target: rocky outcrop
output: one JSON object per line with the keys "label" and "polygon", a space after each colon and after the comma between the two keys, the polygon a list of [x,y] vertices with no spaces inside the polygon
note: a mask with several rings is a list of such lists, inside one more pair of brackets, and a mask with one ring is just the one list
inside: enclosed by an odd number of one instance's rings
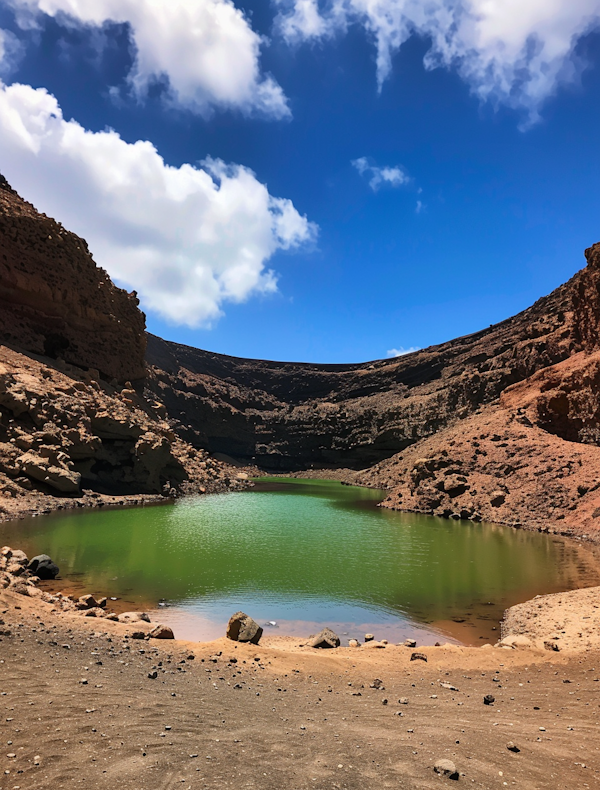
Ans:
{"label": "rocky outcrop", "polygon": [[159,403],[146,400],[131,389],[108,383],[84,370],[63,362],[60,366],[50,360],[20,353],[0,345],[0,519],[13,517],[21,513],[82,504],[102,504],[106,496],[130,496],[138,494],[173,496],[184,490],[215,491],[248,485],[230,467],[187,444],[174,433]]}
{"label": "rocky outcrop", "polygon": [[96,370],[108,380],[131,381],[144,377],[145,319],[139,308],[135,292],[130,294],[114,285],[104,270],[96,266],[84,240],[64,229],[60,223],[36,211],[34,207],[19,197],[0,175],[0,342],[55,359],[62,359],[81,368]]}

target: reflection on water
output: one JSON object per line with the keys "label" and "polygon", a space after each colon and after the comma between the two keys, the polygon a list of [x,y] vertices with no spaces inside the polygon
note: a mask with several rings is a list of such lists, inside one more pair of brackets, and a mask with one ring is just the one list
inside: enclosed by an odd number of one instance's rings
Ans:
{"label": "reflection on water", "polygon": [[263,481],[255,490],[189,499],[161,507],[68,513],[0,526],[0,539],[32,553],[48,553],[58,562],[64,580],[80,573],[83,588],[107,595],[125,597],[137,606],[165,604],[161,619],[174,625],[178,636],[205,640],[222,634],[229,615],[242,608],[260,622],[278,621],[277,633],[306,634],[323,623],[353,636],[374,628],[378,636],[396,640],[418,632],[421,642],[435,642],[441,631],[452,634],[454,626],[462,641],[493,638],[504,608],[538,594],[600,583],[595,555],[588,549],[556,537],[495,526],[398,513],[377,507],[382,492],[344,486],[332,481]]}

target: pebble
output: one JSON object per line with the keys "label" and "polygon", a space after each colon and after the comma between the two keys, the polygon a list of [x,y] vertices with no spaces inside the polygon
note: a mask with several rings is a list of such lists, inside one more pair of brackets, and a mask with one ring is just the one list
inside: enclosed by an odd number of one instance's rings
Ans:
{"label": "pebble", "polygon": [[485,705],[490,705],[494,704],[495,700],[495,699],[493,695],[488,694],[484,696],[483,701]]}
{"label": "pebble", "polygon": [[427,657],[424,653],[418,652],[412,652],[410,660],[412,661],[417,660],[421,660],[427,662]]}
{"label": "pebble", "polygon": [[405,704],[403,705],[409,704],[409,702],[408,698],[404,697],[402,697],[398,700],[399,704]]}
{"label": "pebble", "polygon": [[514,742],[510,741],[507,744],[507,749],[512,752],[516,753],[520,752],[520,751],[519,747],[514,744]]}

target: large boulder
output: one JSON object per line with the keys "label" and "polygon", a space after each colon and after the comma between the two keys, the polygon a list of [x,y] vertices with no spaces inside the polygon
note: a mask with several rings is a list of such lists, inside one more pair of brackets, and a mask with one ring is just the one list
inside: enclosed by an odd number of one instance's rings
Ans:
{"label": "large boulder", "polygon": [[340,646],[340,640],[336,633],[331,630],[330,628],[326,627],[318,634],[310,637],[307,643],[308,646],[316,648],[336,648]]}
{"label": "large boulder", "polygon": [[240,611],[232,616],[228,622],[226,636],[233,641],[245,642],[258,644],[264,630],[250,617]]}
{"label": "large boulder", "polygon": [[27,567],[30,572],[43,580],[54,579],[59,575],[59,568],[46,553],[34,557],[30,560]]}

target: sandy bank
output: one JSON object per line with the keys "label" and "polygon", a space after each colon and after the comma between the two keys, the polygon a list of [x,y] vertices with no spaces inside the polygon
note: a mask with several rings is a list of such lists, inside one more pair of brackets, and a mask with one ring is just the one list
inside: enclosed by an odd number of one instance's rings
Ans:
{"label": "sandy bank", "polygon": [[[433,766],[440,757],[454,761],[463,783],[479,787],[567,788],[599,786],[600,763],[597,739],[600,681],[600,629],[592,627],[583,643],[565,635],[559,653],[536,646],[548,626],[563,622],[568,611],[573,628],[578,619],[597,617],[599,589],[541,597],[508,611],[504,632],[528,634],[535,646],[524,648],[469,648],[454,646],[418,648],[428,659],[411,661],[412,649],[388,644],[384,649],[350,648],[320,651],[302,646],[304,639],[266,636],[259,646],[237,644],[225,639],[204,643],[133,638],[134,632],[148,630],[148,624],[126,625],[63,611],[36,595],[19,594],[12,585],[0,592],[0,681],[4,718],[0,788],[114,788],[220,788],[230,786],[249,788],[440,788]],[[536,617],[528,617],[529,608],[541,606]],[[495,697],[492,705],[483,704],[486,694]],[[520,751],[506,748],[512,741]]]}

